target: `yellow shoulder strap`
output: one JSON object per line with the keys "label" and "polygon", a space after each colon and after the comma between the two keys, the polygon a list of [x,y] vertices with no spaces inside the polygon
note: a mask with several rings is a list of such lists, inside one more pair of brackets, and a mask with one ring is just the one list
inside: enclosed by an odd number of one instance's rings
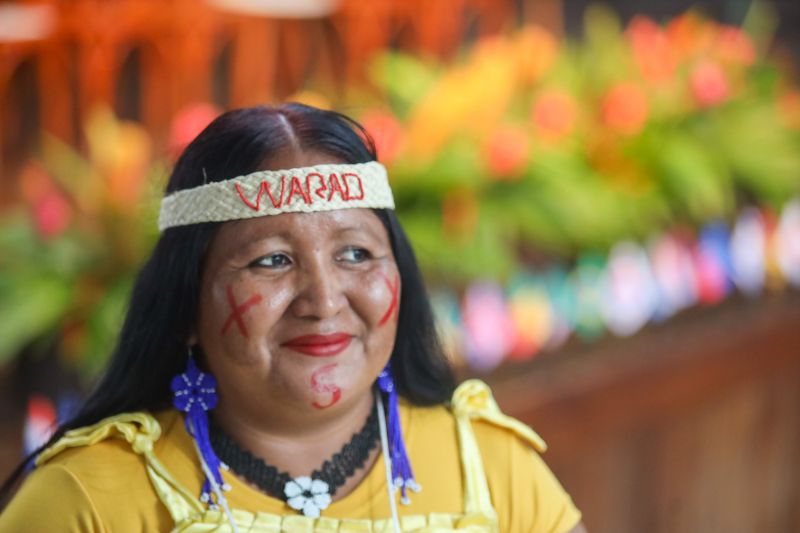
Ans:
{"label": "yellow shoulder strap", "polygon": [[93,425],[69,431],[53,445],[38,455],[36,459],[36,466],[41,465],[67,448],[92,445],[108,438],[120,438],[130,443],[134,452],[141,455],[145,458],[148,475],[161,501],[165,504],[176,523],[203,514],[203,508],[200,502],[173,477],[153,453],[153,445],[160,437],[161,427],[153,416],[145,412],[134,412],[116,415],[105,419]]}
{"label": "yellow shoulder strap", "polygon": [[457,388],[453,396],[452,405],[456,416],[463,416],[473,420],[483,420],[495,425],[509,430],[528,443],[539,452],[545,452],[547,448],[545,441],[527,425],[502,413],[493,397],[490,389],[487,384],[480,380],[472,379],[464,382]]}
{"label": "yellow shoulder strap", "polygon": [[493,398],[490,388],[482,381],[474,379],[463,382],[455,391],[452,401],[452,409],[457,421],[460,448],[465,484],[465,510],[466,514],[477,513],[496,517],[484,471],[481,457],[472,426],[472,420],[482,420],[510,430],[541,452],[546,451],[546,444],[531,428],[515,419],[504,415]]}

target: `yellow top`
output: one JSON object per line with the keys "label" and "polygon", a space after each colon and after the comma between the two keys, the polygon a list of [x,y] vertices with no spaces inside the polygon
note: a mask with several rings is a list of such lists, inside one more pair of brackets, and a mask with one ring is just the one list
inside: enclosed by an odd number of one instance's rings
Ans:
{"label": "yellow top", "polygon": [[[154,416],[142,412],[117,415],[92,426],[72,431],[37,458],[38,466],[0,517],[0,531],[166,531],[183,532],[232,531],[223,512],[207,511],[197,498],[203,480],[193,443],[176,410]],[[527,426],[500,413],[486,385],[473,379],[461,385],[454,395],[452,408],[401,405],[401,417],[410,459],[423,492],[411,494],[411,505],[398,505],[403,532],[518,532],[565,533],[579,523],[580,513],[534,449],[544,451],[544,442]],[[226,494],[240,532],[391,532],[383,461],[379,459],[354,491],[329,506],[319,520],[301,516],[282,501],[263,494],[226,471],[223,476],[233,489]]]}

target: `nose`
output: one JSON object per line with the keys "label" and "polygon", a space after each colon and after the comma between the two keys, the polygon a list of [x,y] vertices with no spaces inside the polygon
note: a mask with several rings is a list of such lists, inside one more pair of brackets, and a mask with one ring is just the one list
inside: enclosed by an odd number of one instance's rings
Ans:
{"label": "nose", "polygon": [[323,260],[314,260],[310,264],[306,264],[299,274],[299,290],[292,306],[295,315],[302,318],[325,319],[335,317],[347,304],[347,299],[339,273],[335,266]]}

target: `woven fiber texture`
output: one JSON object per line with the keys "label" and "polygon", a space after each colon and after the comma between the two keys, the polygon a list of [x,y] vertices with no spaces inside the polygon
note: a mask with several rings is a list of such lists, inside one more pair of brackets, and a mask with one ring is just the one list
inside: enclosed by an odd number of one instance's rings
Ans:
{"label": "woven fiber texture", "polygon": [[205,222],[217,222],[250,218],[294,212],[311,212],[355,208],[394,208],[394,202],[385,167],[376,161],[367,163],[351,164],[329,164],[285,170],[262,171],[173,193],[162,200],[159,219],[159,230],[163,231],[168,228]]}

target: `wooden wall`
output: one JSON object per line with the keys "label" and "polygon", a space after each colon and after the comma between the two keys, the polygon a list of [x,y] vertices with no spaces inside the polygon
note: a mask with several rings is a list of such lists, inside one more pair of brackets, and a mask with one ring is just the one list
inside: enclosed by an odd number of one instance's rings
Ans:
{"label": "wooden wall", "polygon": [[800,530],[800,304],[800,296],[796,293],[757,301],[735,301],[718,308],[695,310],[628,340],[610,339],[589,347],[576,346],[556,356],[545,356],[525,368],[503,368],[489,380],[503,410],[531,424],[551,446],[545,457],[582,510],[590,533],[652,533],[737,532],[780,533]]}

